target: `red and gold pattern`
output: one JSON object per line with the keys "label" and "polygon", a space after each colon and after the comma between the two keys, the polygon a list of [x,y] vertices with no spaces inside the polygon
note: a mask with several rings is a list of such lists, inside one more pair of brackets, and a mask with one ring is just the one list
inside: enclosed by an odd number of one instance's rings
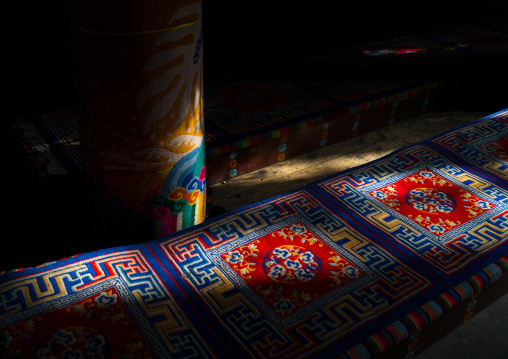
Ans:
{"label": "red and gold pattern", "polygon": [[154,354],[142,333],[137,327],[121,300],[116,289],[112,288],[86,298],[68,307],[59,310],[66,318],[64,328],[61,322],[52,320],[54,313],[43,314],[7,327],[2,333],[2,338],[7,344],[7,358],[16,358],[25,348],[26,344],[38,343],[33,351],[32,358],[79,358],[84,357],[92,359],[97,358],[117,357],[140,358],[154,357]]}
{"label": "red and gold pattern", "polygon": [[291,314],[334,289],[345,285],[363,276],[363,271],[358,268],[317,237],[301,223],[297,222],[274,231],[233,250],[221,255],[228,265],[244,279],[248,285],[255,289],[270,307],[282,318]]}
{"label": "red and gold pattern", "polygon": [[501,139],[484,144],[479,146],[479,148],[506,162],[507,160],[508,162],[508,136],[505,136],[501,138]]}
{"label": "red and gold pattern", "polygon": [[475,218],[494,207],[494,205],[455,185],[429,170],[423,170],[384,187],[369,192],[369,194],[387,206],[419,224],[434,234],[439,236],[463,224],[465,220]]}

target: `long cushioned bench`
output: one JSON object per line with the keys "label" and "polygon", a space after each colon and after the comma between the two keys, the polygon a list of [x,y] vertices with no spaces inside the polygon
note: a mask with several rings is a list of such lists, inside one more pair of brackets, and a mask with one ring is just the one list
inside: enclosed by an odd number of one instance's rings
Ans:
{"label": "long cushioned bench", "polygon": [[[305,356],[333,355],[348,358],[409,358],[506,293],[507,267],[506,249],[506,158],[501,154],[506,147],[506,111],[383,158],[268,201],[251,205],[175,235],[145,244],[106,249],[35,268],[0,274],[0,328],[4,347],[13,354],[73,350],[90,339],[87,349],[127,355],[128,349],[176,357]],[[503,63],[508,46],[505,17],[397,38],[294,61],[285,66],[206,82],[205,104],[208,181],[212,184],[331,143],[411,118],[438,105],[476,73]],[[78,133],[73,109],[40,114],[33,124],[19,123],[16,129],[39,172],[49,181],[72,174],[81,175]],[[442,202],[444,211],[460,204],[450,193],[475,202],[474,219],[465,221],[448,214],[434,223],[408,207],[397,207],[390,190],[388,176],[402,189],[404,179],[420,174],[427,187],[430,175],[454,191],[425,192]],[[308,275],[327,270],[332,290],[313,293],[303,281],[301,294],[266,286],[272,262],[261,260],[279,250],[296,249],[322,256],[321,266],[310,266]],[[128,328],[136,345],[120,347],[125,338],[116,336],[116,324]],[[405,204],[417,204],[418,187]],[[264,253],[255,261],[256,248]],[[278,248],[268,246],[275,237]],[[245,276],[251,269],[254,274],[250,279]],[[41,325],[47,330],[30,330]],[[486,246],[475,246],[478,239]]]}
{"label": "long cushioned bench", "polygon": [[370,163],[333,175],[295,190],[214,218],[202,224],[156,240],[86,253],[38,267],[0,273],[0,345],[7,357],[53,356],[122,357],[134,356],[184,358],[373,358],[410,358],[450,330],[464,322],[507,291],[508,189],[508,109],[394,152]]}

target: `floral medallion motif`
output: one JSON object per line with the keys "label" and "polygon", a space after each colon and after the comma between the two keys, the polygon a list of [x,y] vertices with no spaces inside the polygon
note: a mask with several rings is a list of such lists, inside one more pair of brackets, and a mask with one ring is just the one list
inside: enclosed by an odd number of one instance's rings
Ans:
{"label": "floral medallion motif", "polygon": [[456,205],[454,199],[445,193],[433,188],[416,188],[406,193],[405,198],[407,203],[416,209],[423,212],[432,214],[443,213],[449,213],[455,209]]}
{"label": "floral medallion motif", "polygon": [[102,333],[98,330],[93,328],[79,327],[67,327],[50,334],[41,342],[35,351],[33,357],[36,358],[67,358],[71,359],[86,358],[94,359],[95,358],[109,358],[109,344]]}
{"label": "floral medallion motif", "polygon": [[273,231],[260,238],[222,254],[222,259],[262,297],[267,305],[283,318],[304,307],[318,298],[332,291],[345,286],[366,274],[320,239],[305,226],[298,222]]}
{"label": "floral medallion motif", "polygon": [[321,261],[311,252],[302,247],[290,245],[284,245],[267,252],[263,260],[263,270],[270,278],[278,282],[291,283],[308,281],[315,277],[321,271]]}
{"label": "floral medallion motif", "polygon": [[419,224],[434,234],[439,236],[463,224],[465,219],[473,219],[496,206],[480,198],[468,191],[450,182],[429,170],[423,170],[384,187],[369,192],[369,194],[385,205]]}
{"label": "floral medallion motif", "polygon": [[59,358],[71,359],[86,358],[92,359],[121,358],[139,358],[150,359],[155,357],[153,351],[127,310],[120,296],[114,287],[86,297],[79,301],[59,309],[60,313],[59,320],[54,320],[54,313],[46,313],[6,327],[0,331],[0,358],[42,358],[46,359]]}

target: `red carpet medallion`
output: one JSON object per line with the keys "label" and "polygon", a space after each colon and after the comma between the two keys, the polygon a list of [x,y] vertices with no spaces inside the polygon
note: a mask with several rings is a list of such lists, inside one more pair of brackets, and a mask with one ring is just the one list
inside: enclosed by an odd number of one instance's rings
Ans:
{"label": "red carpet medallion", "polygon": [[502,257],[507,253],[508,209],[506,142],[508,119],[503,111],[472,124],[396,152],[374,162],[333,176],[298,190],[240,209],[178,233],[149,242],[97,251],[36,268],[0,274],[0,345],[7,358],[35,357],[142,358],[255,358],[370,357],[417,333],[428,323],[502,276],[507,266]]}

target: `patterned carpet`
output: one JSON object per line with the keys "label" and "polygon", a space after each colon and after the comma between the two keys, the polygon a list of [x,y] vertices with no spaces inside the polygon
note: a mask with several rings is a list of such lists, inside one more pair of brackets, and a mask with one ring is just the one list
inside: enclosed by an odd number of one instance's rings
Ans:
{"label": "patterned carpet", "polygon": [[309,358],[314,357],[368,357],[377,350],[383,351],[420,330],[426,323],[412,314],[424,310],[430,321],[474,293],[473,287],[482,288],[499,279],[507,270],[507,225],[508,207],[507,160],[508,111],[502,111],[471,124],[401,150],[374,162],[327,178],[299,189],[227,214],[175,235],[140,244],[105,249],[36,268],[4,273],[0,276],[0,344],[13,356],[81,355],[91,357],[231,357]]}

